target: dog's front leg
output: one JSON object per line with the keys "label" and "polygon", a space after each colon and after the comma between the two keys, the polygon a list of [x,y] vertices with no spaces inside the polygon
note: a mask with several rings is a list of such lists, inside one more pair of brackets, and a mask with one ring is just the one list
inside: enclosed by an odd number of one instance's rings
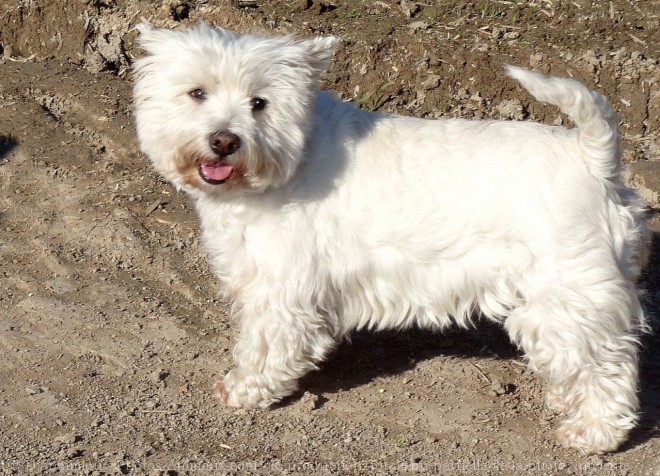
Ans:
{"label": "dog's front leg", "polygon": [[216,394],[228,405],[237,407],[254,408],[264,408],[293,393],[297,388],[297,380],[309,371],[317,368],[316,364],[321,361],[335,345],[332,328],[327,319],[318,315],[314,306],[301,306],[297,303],[294,310],[288,309],[278,309],[277,303],[286,303],[291,304],[291,300],[279,299],[272,299],[261,306],[250,305],[242,308],[237,317],[241,320],[241,331],[234,352],[234,358],[238,366],[215,384]]}

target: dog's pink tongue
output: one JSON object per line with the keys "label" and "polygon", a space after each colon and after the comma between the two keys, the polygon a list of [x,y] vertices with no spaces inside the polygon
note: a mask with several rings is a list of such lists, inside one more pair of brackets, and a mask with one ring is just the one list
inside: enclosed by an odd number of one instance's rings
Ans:
{"label": "dog's pink tongue", "polygon": [[201,165],[201,171],[205,178],[209,180],[216,181],[222,181],[227,179],[230,175],[233,169],[233,166],[223,161],[211,161],[209,162],[203,162]]}

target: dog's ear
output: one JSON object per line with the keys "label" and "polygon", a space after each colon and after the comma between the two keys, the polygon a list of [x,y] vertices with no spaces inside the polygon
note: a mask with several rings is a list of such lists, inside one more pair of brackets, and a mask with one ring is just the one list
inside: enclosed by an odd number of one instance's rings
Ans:
{"label": "dog's ear", "polygon": [[140,23],[135,26],[139,33],[137,40],[138,46],[151,54],[155,53],[155,50],[158,45],[162,43],[163,39],[167,36],[168,32],[167,30],[162,30],[155,27],[149,23]]}
{"label": "dog's ear", "polygon": [[335,36],[319,36],[314,38],[300,41],[300,45],[306,50],[310,66],[320,74],[330,68],[332,57],[336,47],[340,40]]}
{"label": "dog's ear", "polygon": [[143,37],[147,36],[152,32],[156,30],[156,29],[152,24],[144,22],[145,23],[140,23],[135,26],[135,27],[138,31],[139,32],[141,37]]}
{"label": "dog's ear", "polygon": [[210,37],[215,38],[219,37],[226,40],[233,40],[238,39],[239,35],[229,30],[216,26],[211,25],[204,21],[200,21],[194,26],[187,30],[194,32],[201,37]]}

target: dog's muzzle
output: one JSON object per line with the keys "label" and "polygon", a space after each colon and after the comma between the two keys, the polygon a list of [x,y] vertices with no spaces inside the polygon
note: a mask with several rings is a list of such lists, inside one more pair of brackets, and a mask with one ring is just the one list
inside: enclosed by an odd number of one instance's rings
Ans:
{"label": "dog's muzzle", "polygon": [[209,143],[212,151],[221,158],[224,158],[236,152],[241,146],[241,140],[236,134],[224,131],[219,131],[212,134],[209,139]]}
{"label": "dog's muzzle", "polygon": [[233,170],[233,165],[224,159],[233,154],[240,148],[241,142],[240,138],[234,133],[223,131],[217,131],[209,136],[209,144],[211,149],[217,157],[217,159],[202,161],[199,165],[199,173],[201,178],[206,182],[210,184],[222,184],[228,179]]}

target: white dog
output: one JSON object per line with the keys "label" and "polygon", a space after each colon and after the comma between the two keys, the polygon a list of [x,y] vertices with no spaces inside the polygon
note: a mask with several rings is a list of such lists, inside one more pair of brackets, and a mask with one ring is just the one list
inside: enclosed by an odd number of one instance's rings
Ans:
{"label": "white dog", "polygon": [[508,121],[427,120],[365,112],[318,89],[320,74],[329,67],[337,39],[329,36],[300,41],[290,38],[241,35],[202,24],[182,31],[165,31],[141,24],[139,42],[148,54],[135,62],[136,121],[141,147],[162,175],[194,198],[210,259],[241,325],[234,356],[238,367],[216,383],[216,392],[229,406],[266,407],[297,390],[297,379],[319,365],[342,338],[355,329],[402,329],[416,325],[440,330],[455,323],[466,327],[475,314],[503,322],[513,341],[522,348],[530,365],[549,380],[548,404],[566,415],[557,433],[560,443],[587,452],[614,451],[637,422],[637,336],[646,326],[634,283],[640,271],[647,234],[642,201],[621,182],[617,118],[605,99],[574,80],[554,78],[511,66],[507,71],[538,99],[557,105],[578,124],[575,129]]}

